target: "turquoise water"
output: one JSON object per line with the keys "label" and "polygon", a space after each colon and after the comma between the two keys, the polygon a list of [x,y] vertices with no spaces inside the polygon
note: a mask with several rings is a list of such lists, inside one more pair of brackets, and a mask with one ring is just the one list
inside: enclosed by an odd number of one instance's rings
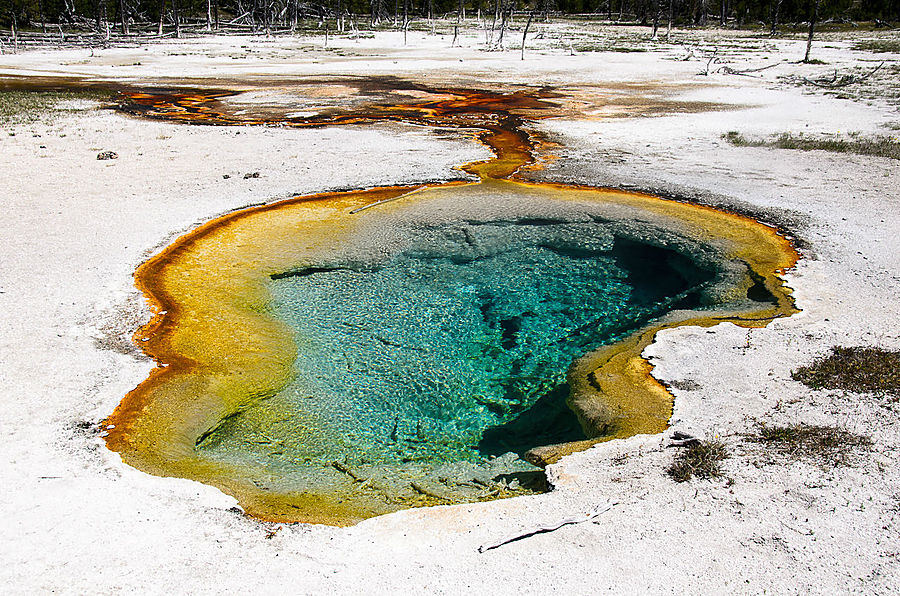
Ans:
{"label": "turquoise water", "polygon": [[[583,438],[572,414],[564,407],[566,370],[577,357],[628,334],[643,323],[675,307],[695,307],[697,293],[713,276],[676,252],[617,238],[599,224],[546,221],[446,224],[417,230],[402,252],[375,264],[341,263],[306,268],[272,277],[272,314],[294,329],[298,349],[295,380],[284,391],[226,422],[200,446],[218,457],[251,460],[279,475],[301,474],[303,466],[324,467],[343,460],[371,466],[436,466],[453,461],[474,461],[511,451],[519,454],[534,446]],[[275,412],[263,416],[260,407]]]}

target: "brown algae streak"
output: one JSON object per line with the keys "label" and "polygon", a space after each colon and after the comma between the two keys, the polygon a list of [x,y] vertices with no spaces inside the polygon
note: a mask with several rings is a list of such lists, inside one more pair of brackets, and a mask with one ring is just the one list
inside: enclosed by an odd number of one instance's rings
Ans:
{"label": "brown algae streak", "polygon": [[[184,477],[211,484],[236,497],[247,513],[265,519],[347,525],[368,517],[408,507],[453,502],[452,497],[412,483],[418,498],[360,490],[367,482],[338,462],[335,469],[349,476],[347,491],[325,493],[280,487],[276,478],[267,484],[249,479],[243,464],[204,457],[197,446],[229,420],[278,392],[291,378],[297,347],[290,329],[267,314],[272,276],[312,262],[358,230],[361,214],[402,209],[407,205],[446,198],[449,193],[477,194],[485,200],[512,194],[573,204],[598,204],[617,212],[637,213],[718,248],[726,258],[747,268],[745,274],[730,285],[720,301],[736,300],[740,308],[673,312],[645,326],[624,340],[598,349],[575,362],[569,371],[570,403],[588,440],[533,449],[526,458],[542,466],[603,440],[664,431],[672,410],[673,396],[649,374],[653,368],[640,354],[661,329],[682,325],[710,326],[726,320],[745,327],[762,327],[774,318],[796,312],[790,292],[779,276],[796,263],[797,255],[790,242],[773,228],[744,217],[638,193],[550,184],[530,184],[509,179],[524,165],[534,163],[534,145],[522,125],[552,108],[552,91],[506,93],[354,80],[356,91],[370,96],[412,96],[415,100],[368,104],[350,109],[326,109],[313,116],[269,118],[242,114],[223,101],[236,94],[229,91],[130,92],[127,111],[155,118],[218,125],[277,125],[302,127],[391,121],[439,127],[481,130],[477,137],[493,151],[495,158],[461,166],[481,182],[376,189],[305,196],[229,214],[199,227],[141,266],[134,277],[156,313],[152,321],[138,331],[135,340],[159,365],[145,382],[127,395],[105,423],[110,427],[106,444],[132,466],[156,475]],[[741,299],[761,290],[768,299],[752,303]],[[516,491],[496,491],[483,498],[511,497]]]}

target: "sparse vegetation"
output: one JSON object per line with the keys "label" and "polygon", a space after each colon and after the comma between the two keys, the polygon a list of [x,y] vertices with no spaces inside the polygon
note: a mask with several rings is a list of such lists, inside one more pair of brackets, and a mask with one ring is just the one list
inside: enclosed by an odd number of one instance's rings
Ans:
{"label": "sparse vegetation", "polygon": [[781,426],[760,424],[754,432],[745,436],[747,440],[764,446],[773,453],[788,459],[806,459],[827,467],[833,467],[847,464],[853,452],[871,447],[872,443],[869,438],[835,426],[798,424]]}
{"label": "sparse vegetation", "polygon": [[717,478],[722,477],[721,462],[729,456],[726,446],[721,441],[715,440],[701,441],[694,442],[679,452],[674,461],[667,470],[668,475],[678,482],[684,482],[696,477],[704,479]]}
{"label": "sparse vegetation", "polygon": [[900,53],[900,40],[893,40],[884,39],[880,40],[866,40],[855,43],[852,49],[856,50],[873,52],[874,53]]}
{"label": "sparse vegetation", "polygon": [[629,53],[644,52],[648,51],[647,48],[622,45],[606,45],[601,43],[589,42],[575,43],[573,46],[573,50],[581,53],[596,52],[610,52]]}
{"label": "sparse vegetation", "polygon": [[900,160],[900,140],[893,136],[881,135],[866,137],[859,135],[851,135],[847,138],[816,136],[796,135],[789,133],[784,133],[768,138],[749,138],[736,131],[730,131],[721,136],[732,145],[746,147],[771,147],[785,149],[795,149],[804,151],[819,150],[840,153],[848,153],[890,158]]}
{"label": "sparse vegetation", "polygon": [[0,125],[34,122],[71,109],[64,107],[64,102],[83,100],[111,100],[113,92],[98,90],[68,91],[33,91],[9,90],[0,92]]}
{"label": "sparse vegetation", "polygon": [[814,389],[840,389],[863,393],[889,393],[900,397],[900,351],[892,351],[879,348],[865,347],[842,347],[834,346],[829,355],[819,359],[808,366],[799,368],[792,373],[792,378]]}

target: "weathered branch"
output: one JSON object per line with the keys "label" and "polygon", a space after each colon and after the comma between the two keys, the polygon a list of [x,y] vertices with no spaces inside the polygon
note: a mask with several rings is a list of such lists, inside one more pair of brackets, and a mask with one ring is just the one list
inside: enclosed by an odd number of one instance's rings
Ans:
{"label": "weathered branch", "polygon": [[844,87],[867,80],[883,67],[884,60],[881,63],[865,75],[859,76],[848,74],[842,75],[839,79],[837,70],[830,80],[825,81],[821,80],[817,81],[803,77],[803,81],[809,84],[822,88],[834,89]]}
{"label": "weathered branch", "polygon": [[587,514],[566,518],[557,522],[543,526],[514,535],[495,543],[480,546],[477,551],[481,553],[497,548],[506,544],[539,534],[554,531],[567,525],[583,523],[594,520],[618,503],[611,502],[604,505],[599,506],[591,512]]}

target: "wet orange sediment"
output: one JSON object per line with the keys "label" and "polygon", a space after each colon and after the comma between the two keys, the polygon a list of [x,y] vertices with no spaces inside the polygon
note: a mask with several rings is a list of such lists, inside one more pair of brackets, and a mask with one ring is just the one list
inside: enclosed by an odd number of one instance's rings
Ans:
{"label": "wet orange sediment", "polygon": [[[274,124],[300,127],[390,121],[449,128],[479,129],[478,138],[494,152],[494,159],[462,165],[461,169],[482,179],[480,183],[382,188],[302,197],[232,213],[201,226],[140,267],[134,277],[158,314],[134,336],[137,344],[161,366],[127,396],[104,423],[111,426],[106,443],[128,463],[152,474],[192,478],[214,485],[237,497],[247,512],[264,519],[343,524],[410,505],[393,503],[375,505],[346,496],[280,492],[250,484],[234,465],[204,460],[195,446],[228,417],[277,392],[290,380],[296,347],[289,330],[266,314],[270,276],[300,266],[326,247],[339,244],[357,225],[351,214],[414,192],[423,199],[457,188],[476,185],[486,192],[532,192],[562,200],[603,201],[638,209],[680,226],[691,236],[720,246],[727,257],[745,262],[751,270],[744,287],[731,288],[738,295],[760,280],[776,302],[736,313],[717,312],[670,315],[614,345],[601,348],[576,362],[570,372],[571,404],[591,440],[532,450],[530,460],[543,465],[603,440],[665,430],[672,408],[673,396],[651,376],[652,366],[639,355],[660,330],[680,325],[713,325],[726,320],[751,328],[796,311],[788,289],[778,276],[796,262],[797,254],[790,242],[775,230],[746,217],[642,194],[554,184],[534,184],[509,180],[524,166],[535,167],[535,144],[522,127],[527,115],[552,107],[545,97],[414,86],[404,91],[439,99],[362,108],[301,118],[283,118]],[[272,125],[271,120],[235,115],[221,101],[234,93],[230,92],[129,93],[130,112],[174,121],[223,125]]]}
{"label": "wet orange sediment", "polygon": [[[244,125],[274,125],[290,127],[313,127],[381,122],[400,122],[418,125],[479,130],[478,137],[495,155],[493,159],[463,165],[460,169],[481,178],[509,178],[521,167],[534,161],[534,148],[530,135],[522,130],[521,114],[536,115],[555,106],[547,98],[557,96],[549,92],[535,94],[490,92],[462,89],[426,88],[417,84],[403,91],[416,91],[413,102],[388,104],[373,102],[357,109],[329,110],[310,116],[283,116],[276,119],[261,118],[246,114],[246,110],[236,110],[220,101],[239,94],[233,91],[201,90],[190,92],[123,92],[128,101],[120,107],[127,112],[153,118],[189,123],[233,126]],[[382,92],[398,90],[376,86]],[[361,82],[360,91],[368,88]]]}

